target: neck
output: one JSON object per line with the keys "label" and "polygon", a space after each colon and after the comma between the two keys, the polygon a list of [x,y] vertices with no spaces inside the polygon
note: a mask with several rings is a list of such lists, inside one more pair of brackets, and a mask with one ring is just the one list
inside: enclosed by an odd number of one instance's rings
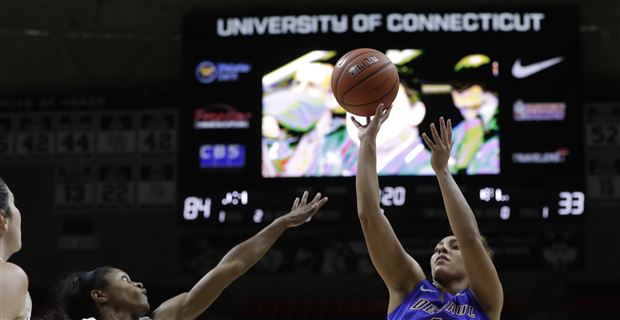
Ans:
{"label": "neck", "polygon": [[111,308],[105,307],[99,309],[101,317],[102,320],[135,320],[139,318],[140,317],[135,316],[128,312],[124,311],[116,310]]}
{"label": "neck", "polygon": [[10,258],[13,253],[8,247],[7,249],[6,243],[1,241],[0,242],[0,260],[2,261],[6,261]]}
{"label": "neck", "polygon": [[448,292],[452,294],[455,294],[469,287],[469,283],[468,283],[467,279],[463,279],[459,280],[456,280],[442,284],[435,280],[433,280],[433,284],[439,289],[442,291],[442,295],[443,297],[443,293]]}

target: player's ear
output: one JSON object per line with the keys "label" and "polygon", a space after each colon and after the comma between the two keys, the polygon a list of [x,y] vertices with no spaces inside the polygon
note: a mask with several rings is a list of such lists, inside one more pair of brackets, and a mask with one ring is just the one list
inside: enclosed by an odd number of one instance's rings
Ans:
{"label": "player's ear", "polygon": [[92,290],[91,293],[91,297],[95,302],[99,303],[103,303],[108,302],[108,299],[106,294],[101,290]]}

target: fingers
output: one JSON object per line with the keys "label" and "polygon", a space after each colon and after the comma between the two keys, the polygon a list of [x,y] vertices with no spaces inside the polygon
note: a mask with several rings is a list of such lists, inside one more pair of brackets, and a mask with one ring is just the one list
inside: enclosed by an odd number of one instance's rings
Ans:
{"label": "fingers", "polygon": [[377,106],[374,117],[379,117],[383,114],[384,110],[384,105],[385,104],[381,103]]}
{"label": "fingers", "polygon": [[434,141],[437,146],[440,142],[441,144],[441,138],[438,133],[436,127],[434,123],[431,123],[430,128],[431,126],[431,133]]}
{"label": "fingers", "polygon": [[328,200],[328,197],[323,197],[325,198],[320,199],[318,203],[316,204],[317,206],[317,210],[323,206]]}
{"label": "fingers", "polygon": [[441,138],[444,145],[448,146],[450,141],[448,138],[447,127],[445,121],[443,117],[440,117],[439,121]]}
{"label": "fingers", "polygon": [[321,194],[322,193],[318,192],[310,203],[314,203],[320,199],[321,195]]}
{"label": "fingers", "polygon": [[312,204],[310,208],[308,210],[306,214],[308,215],[308,219],[318,212],[318,210],[328,201],[328,197],[324,197],[317,202]]}
{"label": "fingers", "polygon": [[452,141],[452,126],[451,119],[448,119],[447,124],[448,140],[450,143],[451,145]]}
{"label": "fingers", "polygon": [[434,150],[436,147],[434,143],[426,134],[427,133],[422,133],[422,137],[425,142],[430,148]]}
{"label": "fingers", "polygon": [[315,197],[311,202],[306,205],[307,207],[306,213],[309,214],[314,214],[313,211],[315,212],[319,209],[328,201],[328,197],[320,198],[321,194],[317,193]]}
{"label": "fingers", "polygon": [[309,210],[308,211],[306,215],[306,221],[308,221],[318,212],[319,206],[317,204],[313,204]]}
{"label": "fingers", "polygon": [[304,192],[302,196],[301,202],[300,202],[299,206],[305,206],[307,202],[308,195],[308,191],[304,191]]}
{"label": "fingers", "polygon": [[293,204],[291,211],[293,211],[297,209],[299,205],[299,200],[301,200],[297,197],[296,197]]}
{"label": "fingers", "polygon": [[439,133],[434,123],[431,123],[430,127],[432,136],[432,140],[426,133],[422,133],[422,138],[432,150],[440,146],[444,146],[450,148],[452,141],[452,126],[451,119],[447,119],[447,123],[442,116],[439,119],[439,128],[440,126]]}
{"label": "fingers", "polygon": [[352,116],[350,117],[355,126],[358,128],[362,127],[362,124],[361,124]]}
{"label": "fingers", "polygon": [[384,111],[382,115],[381,114],[380,122],[381,124],[388,119],[392,108],[392,105],[391,105],[388,107],[384,108]]}

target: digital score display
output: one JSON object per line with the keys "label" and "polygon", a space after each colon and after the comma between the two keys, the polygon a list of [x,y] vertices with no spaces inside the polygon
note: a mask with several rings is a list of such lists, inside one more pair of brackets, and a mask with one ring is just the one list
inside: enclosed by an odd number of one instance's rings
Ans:
{"label": "digital score display", "polygon": [[515,233],[527,239],[525,246],[537,246],[542,233],[561,234],[562,241],[581,244],[583,216],[587,214],[585,189],[583,119],[579,90],[578,11],[567,8],[520,10],[436,11],[411,9],[376,12],[328,12],[198,13],[187,16],[184,27],[183,96],[179,122],[179,209],[183,226],[263,226],[290,209],[293,199],[307,189],[330,196],[330,202],[311,224],[322,230],[358,229],[354,179],[360,142],[349,116],[336,102],[330,87],[330,75],[338,58],[354,48],[370,47],[385,53],[398,68],[401,85],[390,116],[376,140],[381,204],[395,228],[434,230],[443,234],[448,227],[439,190],[430,165],[430,151],[419,136],[440,116],[453,119],[454,145],[449,166],[490,241]]}

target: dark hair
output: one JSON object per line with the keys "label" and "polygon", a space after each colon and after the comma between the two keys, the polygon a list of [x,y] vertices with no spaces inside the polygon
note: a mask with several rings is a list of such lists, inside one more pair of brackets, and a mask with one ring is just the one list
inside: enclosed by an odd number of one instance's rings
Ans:
{"label": "dark hair", "polygon": [[97,319],[102,318],[95,302],[91,296],[91,291],[97,289],[105,289],[109,284],[105,277],[113,268],[105,266],[89,271],[75,273],[67,277],[58,284],[54,290],[55,302],[62,311],[69,319],[76,320],[93,317]]}
{"label": "dark hair", "polygon": [[4,210],[5,216],[10,218],[12,216],[12,212],[10,211],[9,200],[10,194],[9,189],[7,185],[1,177],[0,180],[0,209]]}

